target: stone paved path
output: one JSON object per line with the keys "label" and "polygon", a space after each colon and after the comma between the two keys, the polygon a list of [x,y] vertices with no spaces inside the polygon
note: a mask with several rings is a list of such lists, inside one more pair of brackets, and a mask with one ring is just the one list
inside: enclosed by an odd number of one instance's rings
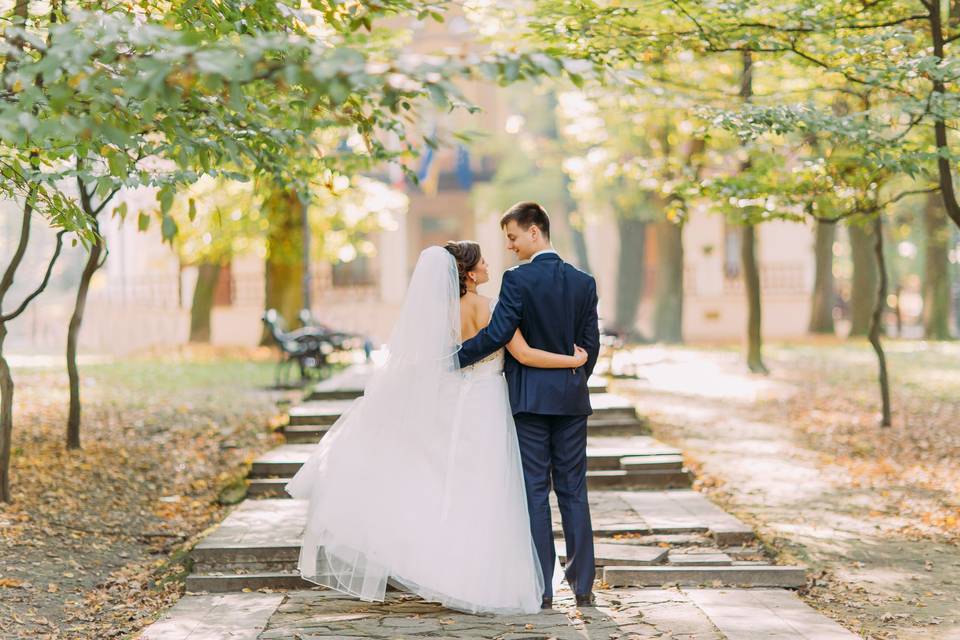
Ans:
{"label": "stone paved path", "polygon": [[[193,549],[194,572],[187,580],[188,594],[140,636],[147,640],[210,640],[218,638],[305,640],[320,638],[583,638],[613,640],[628,638],[823,640],[838,640],[856,637],[805,605],[793,592],[785,589],[716,588],[729,584],[800,586],[804,580],[802,568],[772,566],[749,528],[693,490],[590,490],[601,579],[597,608],[575,609],[570,591],[560,591],[553,610],[530,616],[478,616],[458,613],[400,592],[390,592],[385,603],[367,603],[307,584],[295,573],[306,504],[290,499],[247,499]],[[591,434],[589,444],[599,464],[630,464],[616,453],[644,448],[648,464],[659,455],[678,456],[678,452],[640,434]],[[366,370],[349,370],[340,378],[310,391],[307,407],[345,406],[362,385]],[[636,417],[598,381],[593,382],[595,397],[618,422]],[[300,451],[287,445],[260,460],[263,465],[295,463],[287,454]],[[554,506],[558,552],[563,550],[558,512]],[[324,421],[337,419],[333,409],[324,415]]]}

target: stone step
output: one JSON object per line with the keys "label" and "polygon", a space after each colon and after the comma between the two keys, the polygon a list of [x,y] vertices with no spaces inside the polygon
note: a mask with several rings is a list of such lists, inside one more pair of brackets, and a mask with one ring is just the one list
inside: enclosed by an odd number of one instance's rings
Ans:
{"label": "stone step", "polygon": [[667,585],[690,586],[776,587],[783,588],[799,588],[807,584],[804,567],[754,564],[744,565],[735,564],[730,566],[685,566],[679,567],[667,565],[649,566],[606,566],[603,570],[603,583],[615,587],[657,587]]}
{"label": "stone step", "polygon": [[646,420],[635,416],[631,417],[622,417],[616,416],[610,417],[594,414],[588,420],[588,436],[618,436],[641,435],[650,433],[649,425]]}
{"label": "stone step", "polygon": [[[667,469],[646,471],[606,470],[591,470],[587,472],[588,490],[619,489],[657,490],[690,487],[693,478],[688,471]],[[266,497],[289,498],[283,487],[296,471],[291,469],[295,463],[260,464],[255,473],[251,472],[248,482],[248,495],[255,498]]]}
{"label": "stone step", "polygon": [[676,454],[662,454],[655,451],[637,451],[614,449],[598,448],[587,446],[588,468],[594,470],[617,470],[631,468],[635,470],[678,470],[683,468],[683,457]]}
{"label": "stone step", "polygon": [[[688,489],[625,491],[621,490],[591,491],[589,495],[592,521],[595,534],[600,537],[636,538],[641,536],[698,534],[709,536],[714,546],[725,547],[749,544],[755,540],[753,531],[738,519],[724,512],[701,493]],[[554,522],[559,522],[559,512],[555,497],[551,495],[551,506]]]}
{"label": "stone step", "polygon": [[615,489],[658,490],[690,487],[692,480],[692,476],[688,471],[677,469],[668,469],[664,470],[605,470],[587,471],[588,489]]}
{"label": "stone step", "polygon": [[[315,385],[307,392],[304,398],[306,402],[321,400],[352,400],[363,395],[363,391],[370,374],[370,367],[366,365],[354,365],[343,372],[334,376]],[[608,383],[605,377],[594,375],[588,381],[588,387],[591,394],[608,392]]]}
{"label": "stone step", "polygon": [[[628,430],[644,429],[646,425],[637,416],[634,406],[628,399],[609,393],[595,393],[591,399],[593,413],[590,426],[594,428],[603,428],[609,430],[617,427]],[[308,401],[290,408],[288,413],[290,425],[332,425],[355,400],[335,399]]]}
{"label": "stone step", "polygon": [[[689,475],[683,469],[682,456],[670,454],[658,454],[656,447],[650,450],[636,449],[599,449],[587,447],[588,476],[598,489],[607,486],[654,486],[660,488],[674,485],[681,479],[676,486],[690,486]],[[297,472],[313,451],[316,445],[307,443],[291,443],[278,446],[257,457],[253,462],[249,474],[250,478],[267,478],[271,477],[290,478]]]}
{"label": "stone step", "polygon": [[294,444],[306,444],[319,442],[322,437],[326,435],[332,425],[288,425],[281,427],[281,432],[284,436],[287,443]]}
{"label": "stone step", "polygon": [[752,529],[714,504],[701,493],[691,490],[677,490],[661,492],[624,492],[620,494],[621,499],[633,510],[641,515],[651,528],[666,529],[676,526],[686,526],[692,522],[706,527],[710,534],[720,546],[732,546],[751,542],[755,537]]}
{"label": "stone step", "polygon": [[248,589],[254,591],[265,588],[272,589],[308,589],[316,585],[304,579],[295,571],[277,571],[269,572],[237,574],[229,573],[213,573],[209,574],[193,573],[187,576],[185,583],[186,591],[193,593],[204,592],[215,593],[238,592]]}
{"label": "stone step", "polygon": [[291,407],[288,412],[289,425],[331,425],[357,400],[323,400],[307,402]]}

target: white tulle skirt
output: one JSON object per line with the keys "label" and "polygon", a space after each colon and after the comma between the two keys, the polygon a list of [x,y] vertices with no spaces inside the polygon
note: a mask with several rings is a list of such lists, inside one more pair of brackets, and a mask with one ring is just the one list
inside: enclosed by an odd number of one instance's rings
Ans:
{"label": "white tulle skirt", "polygon": [[543,592],[543,578],[530,531],[518,444],[503,375],[471,377],[454,372],[433,383],[412,385],[419,397],[392,397],[391,389],[412,388],[398,380],[381,379],[341,417],[300,470],[285,487],[290,496],[309,500],[308,516],[298,567],[304,579],[371,601],[383,601],[388,580],[424,598],[463,612],[538,613]]}

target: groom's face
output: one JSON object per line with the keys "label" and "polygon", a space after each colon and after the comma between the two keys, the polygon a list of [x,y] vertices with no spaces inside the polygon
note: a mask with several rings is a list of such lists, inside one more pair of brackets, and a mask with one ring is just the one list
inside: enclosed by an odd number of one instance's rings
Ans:
{"label": "groom's face", "polygon": [[522,260],[528,260],[537,250],[536,238],[538,229],[535,225],[531,225],[526,231],[514,221],[510,220],[504,228],[504,233],[507,241],[506,248],[514,253]]}

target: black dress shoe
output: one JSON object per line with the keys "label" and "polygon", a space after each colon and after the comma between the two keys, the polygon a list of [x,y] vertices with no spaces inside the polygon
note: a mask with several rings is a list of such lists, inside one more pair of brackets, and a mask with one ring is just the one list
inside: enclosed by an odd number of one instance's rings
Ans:
{"label": "black dress shoe", "polygon": [[552,597],[543,597],[541,607],[541,609],[545,610],[548,609],[552,609],[552,601],[553,601]]}
{"label": "black dress shoe", "polygon": [[596,605],[594,594],[590,592],[582,595],[576,595],[576,607],[592,607]]}

